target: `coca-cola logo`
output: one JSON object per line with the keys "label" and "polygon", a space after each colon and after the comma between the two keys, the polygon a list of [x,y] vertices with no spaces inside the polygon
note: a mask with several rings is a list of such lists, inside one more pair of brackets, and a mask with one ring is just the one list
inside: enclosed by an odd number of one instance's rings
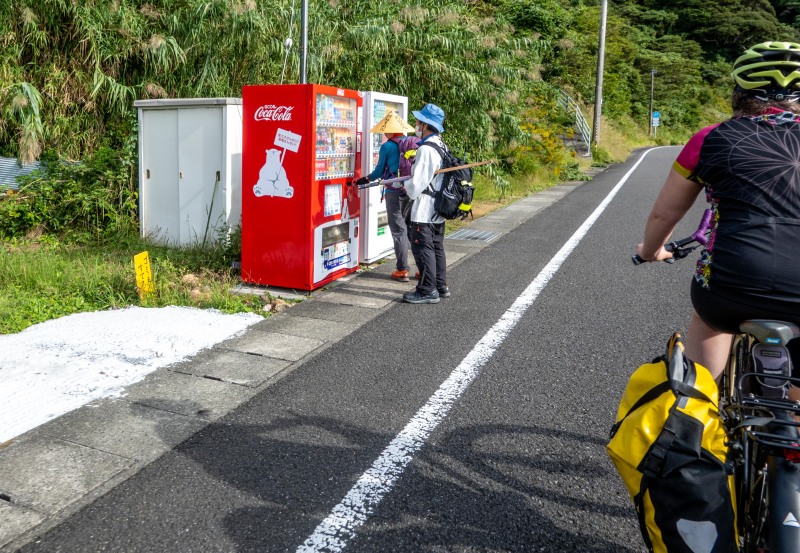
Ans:
{"label": "coca-cola logo", "polygon": [[254,118],[257,122],[259,120],[266,121],[291,121],[292,111],[295,106],[278,106],[272,104],[259,107],[256,112]]}

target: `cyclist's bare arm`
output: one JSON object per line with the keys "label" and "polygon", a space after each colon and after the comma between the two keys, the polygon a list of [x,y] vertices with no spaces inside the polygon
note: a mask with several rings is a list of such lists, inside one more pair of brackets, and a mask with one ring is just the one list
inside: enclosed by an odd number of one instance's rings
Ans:
{"label": "cyclist's bare arm", "polygon": [[663,246],[669,239],[676,225],[691,207],[702,189],[700,185],[682,176],[673,168],[670,172],[658,196],[646,223],[644,241],[636,246],[637,254],[646,261],[659,261],[672,257],[671,253],[665,250]]}

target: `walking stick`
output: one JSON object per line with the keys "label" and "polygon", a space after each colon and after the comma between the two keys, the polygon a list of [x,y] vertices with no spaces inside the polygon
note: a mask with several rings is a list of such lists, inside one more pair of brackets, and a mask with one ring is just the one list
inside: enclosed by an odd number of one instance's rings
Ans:
{"label": "walking stick", "polygon": [[[368,184],[359,186],[359,190],[369,188],[376,186],[389,184],[403,181],[410,180],[411,176],[404,176],[402,177],[397,177],[389,179],[379,179]],[[496,160],[488,160],[486,161],[476,162],[458,166],[451,167],[444,169],[435,170],[434,175],[453,171],[468,168],[486,165],[494,163]]]}

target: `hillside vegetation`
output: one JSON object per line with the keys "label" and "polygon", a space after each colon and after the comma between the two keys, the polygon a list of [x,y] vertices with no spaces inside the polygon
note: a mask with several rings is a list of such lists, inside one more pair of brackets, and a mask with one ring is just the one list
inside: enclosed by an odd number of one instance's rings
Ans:
{"label": "hillside vegetation", "polygon": [[[238,96],[243,84],[299,81],[300,7],[299,0],[81,0],[0,0],[0,155],[31,159],[93,160],[87,175],[60,169],[57,178],[75,184],[84,206],[101,215],[51,224],[47,216],[33,214],[9,227],[0,220],[0,233],[13,236],[38,225],[56,233],[76,224],[95,232],[123,217],[135,220],[135,99],[144,98]],[[474,158],[484,155],[504,160],[490,174],[501,186],[505,177],[547,166],[556,179],[565,168],[576,168],[556,137],[569,132],[570,118],[555,106],[556,90],[564,90],[590,113],[594,95],[600,0],[488,0],[421,2],[410,0],[310,0],[309,5],[308,81],[362,90],[380,90],[408,96],[413,107],[431,101],[446,109],[448,141]],[[747,45],[767,39],[800,40],[796,26],[800,0],[672,0],[619,0],[609,2],[603,117],[633,139],[645,138],[648,123],[651,71],[655,71],[654,99],[661,116],[661,141],[681,142],[699,125],[726,117],[730,62]],[[97,183],[112,191],[110,203],[92,196]],[[18,204],[1,218],[7,219],[22,209]]]}

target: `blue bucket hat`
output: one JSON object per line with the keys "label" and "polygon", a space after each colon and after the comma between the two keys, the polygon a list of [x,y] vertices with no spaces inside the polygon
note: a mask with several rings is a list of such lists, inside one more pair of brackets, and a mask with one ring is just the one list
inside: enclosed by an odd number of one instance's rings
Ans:
{"label": "blue bucket hat", "polygon": [[442,124],[445,118],[445,112],[435,104],[429,103],[424,105],[420,111],[412,111],[413,116],[418,120],[428,124],[437,129],[440,133],[444,131]]}

